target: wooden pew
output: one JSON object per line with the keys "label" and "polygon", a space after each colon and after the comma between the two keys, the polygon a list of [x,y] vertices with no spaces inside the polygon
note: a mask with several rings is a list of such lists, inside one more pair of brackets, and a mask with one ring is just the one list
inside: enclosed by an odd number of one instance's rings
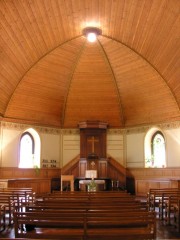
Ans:
{"label": "wooden pew", "polygon": [[13,213],[15,209],[18,210],[23,210],[21,209],[24,203],[30,202],[30,198],[32,201],[32,189],[30,188],[0,188],[0,204],[3,204],[5,207],[5,212],[8,217],[9,221],[9,225],[13,224]]}
{"label": "wooden pew", "polygon": [[180,232],[180,198],[178,198],[178,203],[176,211],[176,223],[175,221],[176,225],[175,226],[177,227],[179,234]]}
{"label": "wooden pew", "polygon": [[149,210],[153,210],[154,212],[156,206],[157,207],[159,208],[159,204],[163,201],[162,200],[163,193],[171,193],[179,191],[179,189],[177,188],[163,188],[161,189],[150,189],[148,193],[147,194],[147,202],[149,206]]}
{"label": "wooden pew", "polygon": [[[178,228],[179,234],[180,232],[180,196],[178,193],[178,196],[171,196],[169,202],[170,202],[168,207],[169,219],[171,219],[171,222],[168,223],[171,225],[173,225]],[[173,217],[170,218],[171,212],[173,216]]]}
{"label": "wooden pew", "polygon": [[[75,194],[59,194],[63,196],[59,197],[59,195],[46,195],[41,198],[43,199],[37,199],[34,203],[35,206],[39,205],[40,206],[48,207],[48,208],[57,206],[62,209],[62,208],[81,209],[103,209],[104,205],[106,208],[113,209],[122,209],[122,208],[126,209],[127,206],[131,208],[135,208],[147,210],[147,204],[144,202],[139,202],[141,201],[135,199],[135,197],[128,194],[122,195],[117,194],[119,193],[113,194],[102,194],[103,197],[97,197],[102,195],[99,193],[91,194],[90,193],[91,197],[89,197],[89,193],[83,193],[83,195],[80,199],[81,194],[77,193]],[[109,197],[113,195],[116,197]]]}
{"label": "wooden pew", "polygon": [[62,209],[65,208],[69,208],[74,209],[72,208],[79,209],[102,209],[105,205],[106,209],[107,207],[111,209],[119,209],[126,208],[127,206],[132,208],[145,209],[143,210],[147,209],[147,205],[140,202],[128,201],[121,201],[117,202],[111,201],[97,201],[99,202],[79,201],[81,202],[68,200],[65,201],[52,200],[48,201],[44,201],[36,202],[35,201],[34,206],[54,207],[56,206]]}
{"label": "wooden pew", "polygon": [[68,200],[74,200],[95,201],[102,201],[106,199],[108,200],[119,201],[125,200],[130,201],[128,200],[133,201],[131,200],[135,201],[136,197],[126,193],[127,194],[102,194],[98,193],[90,194],[89,193],[83,194],[77,192],[76,194],[51,194],[45,195],[37,199],[44,201],[54,200],[63,201],[67,199]]}
{"label": "wooden pew", "polygon": [[102,198],[106,197],[113,198],[124,196],[133,196],[131,195],[125,191],[102,191],[98,192],[100,191],[90,192],[76,191],[72,192],[70,191],[68,192],[62,191],[63,192],[59,191],[55,191],[55,192],[48,194],[44,195],[47,196],[51,196],[66,197],[64,196],[71,197],[85,197],[92,198],[90,197],[96,198],[94,197]]}
{"label": "wooden pew", "polygon": [[0,232],[4,230],[5,230],[5,205],[0,204]]}
{"label": "wooden pew", "polygon": [[[62,213],[52,211],[50,212],[22,212],[14,212],[15,230],[15,238],[26,238],[30,239],[32,238],[53,239],[57,239],[61,240],[70,239],[84,239],[85,219],[85,214],[83,210],[83,212],[75,211],[71,212],[69,211]],[[22,226],[33,226],[30,231],[22,228]]]}
{"label": "wooden pew", "polygon": [[[9,195],[3,194],[5,195],[0,195],[0,205],[3,205],[5,210],[5,214],[8,215],[9,223],[10,226],[13,222],[13,213],[15,208],[15,204],[10,195],[8,194]],[[15,199],[16,197],[14,196],[13,198]]]}
{"label": "wooden pew", "polygon": [[103,203],[102,205],[85,205],[77,204],[73,205],[63,204],[62,205],[56,204],[47,204],[47,203],[45,204],[38,205],[30,204],[26,206],[26,210],[27,212],[34,211],[56,211],[71,210],[78,210],[95,211],[99,210],[98,211],[124,212],[130,211],[133,212],[144,211],[148,211],[147,207],[146,205],[138,204],[131,204],[125,203],[122,205],[118,205],[107,204]]}
{"label": "wooden pew", "polygon": [[180,196],[180,191],[176,191],[172,192],[165,192],[162,194],[162,198],[161,202],[159,206],[159,210],[161,219],[166,221],[166,223],[170,225],[170,223],[171,215],[174,214],[175,210],[175,208],[178,204],[178,200]]}
{"label": "wooden pew", "polygon": [[[59,212],[55,211],[35,212],[15,212],[14,218],[15,220],[15,238],[35,238],[58,239],[121,239],[155,239],[156,231],[155,216],[155,212],[125,212],[121,213],[102,211],[90,211],[84,212],[64,210]],[[36,226],[30,231],[23,231],[21,226],[28,225],[28,224]]]}
{"label": "wooden pew", "polygon": [[150,190],[147,195],[147,201],[149,208],[149,210],[155,211],[155,208],[158,209],[159,213],[159,217],[161,220],[165,219],[169,224],[170,222],[170,216],[172,208],[172,200],[170,201],[171,198],[180,194],[180,193],[179,189],[175,188],[164,188],[162,189],[150,189]]}
{"label": "wooden pew", "polygon": [[89,198],[87,199],[96,198],[120,198],[124,197],[128,198],[134,198],[135,200],[135,196],[131,195],[128,193],[124,191],[120,192],[121,191],[113,192],[94,192],[83,192],[79,191],[69,192],[63,192],[55,191],[57,192],[46,194],[42,194],[39,198],[39,199],[52,198]]}
{"label": "wooden pew", "polygon": [[33,188],[0,188],[0,195],[3,194],[17,195],[18,193],[19,198],[24,200],[25,201],[29,201],[30,195],[31,197],[35,194],[32,189]]}
{"label": "wooden pew", "polygon": [[155,212],[133,212],[129,211],[123,212],[106,212],[92,211],[87,213],[86,224],[86,239],[96,239],[101,240],[99,239],[108,240],[113,239],[117,240],[122,239],[156,239],[156,219]]}
{"label": "wooden pew", "polygon": [[[46,238],[55,239],[58,234],[58,239],[61,239],[61,235],[63,235],[64,239],[73,239],[72,235],[68,235],[69,228],[73,227],[73,221],[68,226],[68,231],[63,230],[60,220],[58,216],[61,216],[61,221],[63,216],[67,214],[71,220],[75,213],[77,215],[86,212],[83,224],[83,229],[84,233],[82,235],[82,221],[81,224],[81,233],[76,228],[76,233],[75,238],[81,239],[111,239],[109,238],[118,239],[122,238],[127,239],[133,239],[132,236],[138,239],[153,239],[156,231],[155,226],[155,212],[147,212],[147,205],[142,204],[140,201],[135,201],[134,197],[128,194],[122,195],[116,193],[110,194],[93,193],[93,194],[86,193],[80,194],[76,193],[74,194],[60,194],[62,197],[55,196],[51,194],[43,196],[41,199],[37,199],[33,204],[26,204],[25,216],[15,212],[16,224],[16,236],[23,237],[33,238],[35,233],[40,232],[39,238],[43,238],[46,233]],[[34,223],[39,222],[35,229],[25,235],[21,230],[21,226],[19,231],[17,226],[27,224]],[[48,214],[52,214],[53,212],[57,218],[57,221],[54,220],[50,221],[51,215],[48,221]],[[104,231],[107,231],[107,225],[109,234],[105,237]],[[56,227],[52,229],[53,221]],[[42,216],[39,219],[38,216]],[[95,217],[97,221],[94,221]],[[77,227],[77,223],[74,224]],[[63,234],[59,232],[60,230]]]}

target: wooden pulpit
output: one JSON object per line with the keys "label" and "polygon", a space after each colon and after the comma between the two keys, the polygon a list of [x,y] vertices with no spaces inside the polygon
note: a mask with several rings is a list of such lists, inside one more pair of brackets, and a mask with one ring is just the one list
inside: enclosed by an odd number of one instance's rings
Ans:
{"label": "wooden pulpit", "polygon": [[96,170],[97,172],[98,177],[106,177],[107,173],[107,169],[105,168],[105,164],[107,167],[106,152],[106,139],[107,123],[98,121],[85,121],[87,122],[83,122],[79,123],[80,133],[80,158],[79,173],[79,177],[85,177],[85,171],[88,170]]}

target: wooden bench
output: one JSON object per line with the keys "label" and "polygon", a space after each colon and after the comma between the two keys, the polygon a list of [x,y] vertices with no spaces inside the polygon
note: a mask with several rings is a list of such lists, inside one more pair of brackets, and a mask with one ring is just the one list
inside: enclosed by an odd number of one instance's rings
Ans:
{"label": "wooden bench", "polygon": [[[13,222],[13,213],[15,208],[15,204],[13,200],[10,195],[6,195],[6,194],[4,195],[0,195],[0,205],[3,205],[5,210],[5,214],[8,216],[9,222],[8,220],[10,226]],[[15,199],[15,195],[13,198]]]}
{"label": "wooden bench", "polygon": [[[134,196],[128,197],[124,196],[124,195],[120,197],[119,194],[115,198],[111,198],[108,194],[101,194],[105,197],[101,198],[103,197],[98,198],[96,193],[95,195],[96,197],[87,198],[86,196],[90,194],[83,194],[83,198],[79,198],[80,193],[79,195],[78,193],[74,195],[78,195],[77,199],[76,197],[72,197],[73,193],[69,198],[65,193],[65,197],[60,197],[51,195],[42,197],[42,199],[37,199],[32,206],[38,206],[45,208],[53,208],[68,209],[66,208],[73,209],[103,209],[104,207],[112,210],[125,209],[136,209],[147,210],[147,204],[144,202],[140,202],[139,200],[135,200]],[[98,195],[100,195],[99,192]]]}
{"label": "wooden bench", "polygon": [[86,239],[104,239],[102,240],[119,239],[156,239],[156,227],[155,212],[133,212],[129,211],[123,212],[103,212],[95,211],[97,212],[92,211],[87,213],[86,224]]}
{"label": "wooden bench", "polygon": [[102,194],[98,193],[92,194],[86,193],[88,194],[75,193],[77,194],[55,194],[45,195],[40,198],[36,199],[38,200],[47,201],[53,200],[64,201],[66,200],[71,201],[69,200],[76,201],[98,201],[100,202],[105,200],[109,201],[133,201],[131,200],[135,201],[136,197],[128,194],[114,194],[116,195],[108,194]]}
{"label": "wooden bench", "polygon": [[31,202],[32,202],[32,189],[30,188],[0,188],[0,204],[3,204],[5,207],[5,212],[8,217],[9,221],[9,225],[13,224],[13,213],[15,209],[18,210],[23,209],[21,209],[24,203]]}
{"label": "wooden bench", "polygon": [[42,194],[40,198],[38,199],[53,198],[86,198],[90,199],[93,198],[115,198],[124,197],[122,196],[128,197],[135,198],[135,196],[133,196],[124,191],[120,192],[87,192],[76,191],[72,192],[62,192],[56,191],[56,192],[48,194]]}
{"label": "wooden bench", "polygon": [[47,209],[51,210],[55,209],[59,210],[64,209],[78,209],[95,210],[103,210],[105,209],[111,211],[125,211],[129,210],[134,211],[148,211],[147,206],[139,204],[130,204],[132,205],[127,204],[119,205],[120,206],[105,204],[98,206],[100,205],[95,205],[91,206],[87,205],[83,206],[79,204],[73,205],[62,204],[62,205],[55,204],[51,204],[31,205],[31,204],[26,206],[26,211],[35,211],[39,209],[45,210]]}
{"label": "wooden bench", "polygon": [[24,201],[29,201],[29,199],[34,197],[35,193],[35,192],[32,191],[32,188],[0,188],[0,193],[1,195],[6,194],[13,195],[11,196],[16,195],[18,195],[20,200],[21,198]]}
{"label": "wooden bench", "polygon": [[178,197],[177,201],[177,205],[175,207],[174,220],[174,224],[180,234],[180,197]]}
{"label": "wooden bench", "polygon": [[170,218],[173,213],[174,215],[175,208],[178,204],[178,200],[180,197],[180,193],[179,191],[176,191],[172,192],[164,192],[162,195],[162,199],[160,204],[159,205],[159,211],[161,219],[166,221],[167,224],[170,224]]}
{"label": "wooden bench", "polygon": [[180,194],[180,193],[179,189],[173,188],[164,188],[162,189],[150,189],[150,190],[147,195],[147,201],[149,208],[149,210],[151,210],[155,211],[155,208],[157,208],[159,212],[159,218],[163,220],[164,219],[168,219],[168,223],[170,219],[170,213],[172,202],[170,199],[172,196],[176,196]]}
{"label": "wooden bench", "polygon": [[129,201],[121,201],[117,202],[105,201],[91,202],[87,201],[79,201],[81,202],[75,201],[60,201],[54,200],[56,201],[51,200],[49,201],[44,201],[36,202],[32,205],[29,206],[32,206],[47,207],[51,208],[50,207],[62,209],[64,208],[65,209],[69,208],[70,209],[103,209],[104,207],[107,208],[114,210],[130,208],[147,210],[147,205],[143,203],[139,202]]}
{"label": "wooden bench", "polygon": [[168,215],[167,218],[167,223],[170,225],[174,225],[177,229],[180,234],[180,194],[179,194],[175,196],[173,196],[173,195],[169,197],[169,203],[167,207],[168,207],[167,214]]}
{"label": "wooden bench", "polygon": [[0,204],[0,232],[4,230],[5,230],[5,205]]}
{"label": "wooden bench", "polygon": [[[121,213],[102,211],[88,211],[84,212],[76,211],[64,210],[59,212],[55,211],[35,212],[15,212],[14,216],[15,222],[15,238],[35,238],[58,239],[119,239],[155,239],[156,234],[155,213],[153,212],[125,212]],[[34,225],[34,229],[30,231],[24,231],[22,226],[30,226]]]}
{"label": "wooden bench", "polygon": [[[155,212],[147,212],[147,205],[141,203],[140,201],[136,201],[134,197],[125,197],[124,193],[122,196],[114,194],[115,197],[110,197],[111,194],[101,194],[99,193],[91,194],[91,197],[86,197],[90,194],[61,194],[61,197],[55,196],[50,194],[50,196],[43,196],[42,199],[36,201],[32,204],[26,204],[25,216],[15,212],[16,224],[16,229],[19,224],[20,226],[38,222],[35,229],[30,232],[22,232],[19,227],[16,231],[16,236],[23,237],[33,238],[36,233],[40,233],[39,238],[43,238],[46,233],[46,238],[55,239],[58,234],[58,239],[61,239],[61,235],[63,235],[64,239],[73,239],[72,234],[68,235],[68,231],[70,232],[71,227],[76,228],[75,239],[79,237],[79,239],[118,239],[122,238],[127,239],[133,239],[134,235],[136,239],[154,239],[156,230],[155,217]],[[73,222],[67,222],[69,223],[67,232],[63,229],[61,223],[63,216],[67,214],[72,219],[74,215],[78,216],[85,213],[84,217],[83,228],[84,234],[82,231],[82,223],[77,226],[78,222],[73,225]],[[56,221],[50,217],[48,221],[48,214],[52,214],[53,212],[57,218]],[[109,234],[104,234],[107,230]],[[60,222],[59,216],[61,216],[61,220]],[[82,198],[78,197],[82,195]],[[104,196],[99,198],[98,196]]]}
{"label": "wooden bench", "polygon": [[155,210],[155,207],[158,206],[160,200],[161,200],[163,192],[164,193],[170,193],[175,191],[179,191],[179,189],[177,188],[164,188],[160,189],[158,188],[156,189],[149,189],[149,192],[147,194],[147,202],[149,205],[150,210],[153,209],[151,210]]}
{"label": "wooden bench", "polygon": [[109,197],[113,197],[127,195],[131,196],[131,194],[130,194],[125,191],[97,191],[93,192],[75,191],[74,192],[70,191],[57,191],[53,192],[49,194],[46,195],[50,195],[67,196],[89,196],[87,197],[96,196],[102,197],[104,196]]}
{"label": "wooden bench", "polygon": [[22,212],[14,212],[15,230],[15,238],[27,238],[32,239],[30,238],[55,239],[64,239],[62,240],[69,239],[84,239],[85,219],[85,215],[84,211],[82,212],[77,211],[69,212],[71,211],[64,212],[59,212],[53,211],[49,212]]}

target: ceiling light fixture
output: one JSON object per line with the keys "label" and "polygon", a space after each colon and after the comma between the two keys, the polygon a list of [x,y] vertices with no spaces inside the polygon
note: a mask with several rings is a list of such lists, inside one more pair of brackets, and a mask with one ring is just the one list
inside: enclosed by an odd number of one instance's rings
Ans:
{"label": "ceiling light fixture", "polygon": [[98,28],[94,27],[87,27],[85,28],[84,28],[82,32],[85,37],[86,37],[89,42],[95,42],[97,38],[97,36],[102,34],[102,30]]}

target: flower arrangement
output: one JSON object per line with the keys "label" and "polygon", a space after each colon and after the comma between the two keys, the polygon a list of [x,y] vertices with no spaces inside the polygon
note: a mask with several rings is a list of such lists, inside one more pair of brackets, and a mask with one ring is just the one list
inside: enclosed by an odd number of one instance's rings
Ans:
{"label": "flower arrangement", "polygon": [[88,183],[87,188],[88,191],[96,191],[97,189],[97,185],[93,177],[92,180]]}

